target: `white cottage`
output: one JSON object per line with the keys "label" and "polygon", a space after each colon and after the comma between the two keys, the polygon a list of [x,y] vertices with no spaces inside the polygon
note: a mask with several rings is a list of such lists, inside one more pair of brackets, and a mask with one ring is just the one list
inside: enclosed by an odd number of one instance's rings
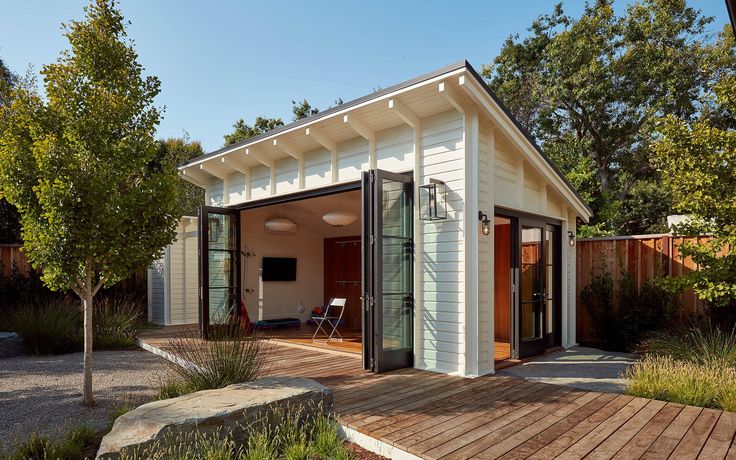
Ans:
{"label": "white cottage", "polygon": [[470,65],[463,61],[330,109],[272,131],[196,158],[180,167],[182,178],[205,189],[207,201],[198,218],[183,218],[177,242],[168,248],[164,259],[150,269],[150,319],[161,324],[216,323],[247,315],[251,321],[308,320],[312,309],[336,297],[348,299],[339,331],[358,342],[365,368],[376,373],[405,366],[470,377],[493,373],[498,363],[575,345],[575,222],[588,222],[592,211],[534,142],[530,139]]}

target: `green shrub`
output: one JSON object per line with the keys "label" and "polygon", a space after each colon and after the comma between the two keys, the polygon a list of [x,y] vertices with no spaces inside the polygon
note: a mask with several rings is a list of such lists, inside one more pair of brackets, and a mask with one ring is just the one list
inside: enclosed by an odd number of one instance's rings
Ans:
{"label": "green shrub", "polygon": [[270,348],[269,342],[259,339],[255,336],[242,331],[238,327],[227,328],[218,327],[212,329],[209,334],[210,340],[204,341],[200,339],[198,331],[187,331],[180,336],[169,340],[169,352],[183,361],[179,363],[169,363],[170,377],[162,385],[161,394],[178,395],[201,390],[221,388],[233,384],[255,380],[265,369],[266,361]]}
{"label": "green shrub", "polygon": [[[280,410],[266,411],[260,420],[247,426],[238,426],[238,437],[233,436],[233,431],[204,435],[197,431],[172,435],[163,443],[157,443],[140,452],[127,452],[121,457],[125,459],[152,459],[159,460],[198,459],[221,460],[229,459],[240,460],[271,460],[275,459],[298,460],[352,460],[356,456],[347,449],[339,436],[337,423],[319,409],[310,411],[299,406]],[[235,441],[235,439],[245,439],[245,441]]]}
{"label": "green shrub", "polygon": [[670,325],[678,308],[673,295],[662,289],[654,280],[646,281],[639,289],[636,282],[629,272],[622,271],[620,281],[616,284],[610,274],[602,264],[601,273],[595,276],[589,285],[582,290],[580,296],[581,302],[590,316],[592,331],[598,342],[597,345],[606,350],[623,351],[633,351],[645,336],[652,332]]}
{"label": "green shrub", "polygon": [[628,369],[624,376],[627,380],[626,393],[630,395],[702,407],[719,408],[733,408],[736,384],[736,370],[730,366],[720,365],[706,365],[683,361],[678,361],[668,356],[648,356],[638,362]]}
{"label": "green shrub", "polygon": [[28,440],[16,446],[8,457],[11,460],[76,460],[94,457],[101,440],[101,434],[96,432],[92,428],[85,426],[71,429],[64,438],[57,442],[55,442],[34,432],[30,436]]}
{"label": "green shrub", "polygon": [[736,367],[736,325],[727,330],[722,330],[708,322],[704,324],[694,324],[686,328],[682,327],[658,332],[641,345],[640,351],[657,356],[669,356],[674,359],[704,365],[724,365]]}
{"label": "green shrub", "polygon": [[94,332],[94,343],[95,349],[112,349],[131,348],[135,346],[135,337],[143,323],[140,304],[135,298],[125,296],[103,298],[95,307],[93,326]]}
{"label": "green shrub", "polygon": [[78,308],[61,300],[52,300],[38,305],[30,304],[15,310],[10,316],[10,323],[13,330],[19,334],[28,350],[34,355],[59,354],[68,353],[81,350],[82,346],[81,323],[82,317]]}

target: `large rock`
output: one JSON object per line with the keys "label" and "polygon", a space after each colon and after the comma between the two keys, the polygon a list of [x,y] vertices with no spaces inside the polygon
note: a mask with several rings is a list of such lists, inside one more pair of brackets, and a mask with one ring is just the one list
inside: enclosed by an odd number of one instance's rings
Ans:
{"label": "large rock", "polygon": [[119,417],[115,422],[111,431],[103,439],[96,459],[119,459],[122,452],[141,452],[156,443],[161,446],[179,439],[196,431],[205,435],[222,436],[229,431],[236,440],[243,440],[246,434],[243,428],[251,423],[261,421],[275,411],[303,407],[307,410],[317,409],[332,412],[332,390],[310,379],[294,377],[268,377],[253,382],[233,385],[220,389],[202,391],[171,399],[152,402],[141,406]]}

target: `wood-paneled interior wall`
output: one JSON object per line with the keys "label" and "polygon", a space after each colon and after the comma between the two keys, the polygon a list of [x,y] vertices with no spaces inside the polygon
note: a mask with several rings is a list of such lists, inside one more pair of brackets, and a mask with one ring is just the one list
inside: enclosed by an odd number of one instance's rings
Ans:
{"label": "wood-paneled interior wall", "polygon": [[346,298],[347,302],[344,317],[346,330],[361,330],[361,294],[362,290],[361,273],[362,256],[361,251],[361,236],[356,236],[324,239],[324,300],[325,304],[332,298]]}

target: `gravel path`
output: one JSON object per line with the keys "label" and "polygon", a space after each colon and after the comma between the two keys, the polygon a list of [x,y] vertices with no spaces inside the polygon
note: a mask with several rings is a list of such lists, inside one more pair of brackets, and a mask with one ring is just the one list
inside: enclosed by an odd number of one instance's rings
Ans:
{"label": "gravel path", "polygon": [[0,453],[18,439],[27,437],[33,431],[52,437],[62,436],[72,427],[86,424],[96,429],[101,429],[107,426],[110,409],[127,402],[140,402],[153,396],[157,389],[159,380],[165,371],[165,361],[147,351],[102,351],[94,353],[93,387],[97,406],[91,409],[80,406],[83,364],[82,353],[53,356],[25,356],[0,359]]}

